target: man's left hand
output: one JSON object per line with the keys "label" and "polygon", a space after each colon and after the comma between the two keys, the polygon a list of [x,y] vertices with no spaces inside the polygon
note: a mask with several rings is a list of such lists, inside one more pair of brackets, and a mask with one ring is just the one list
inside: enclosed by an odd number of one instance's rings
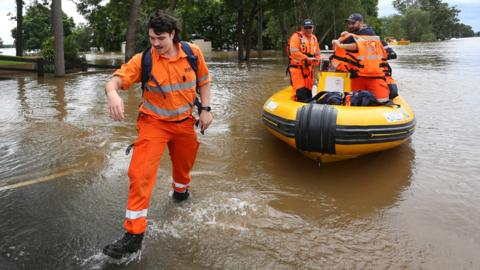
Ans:
{"label": "man's left hand", "polygon": [[210,125],[213,119],[211,112],[203,110],[202,110],[199,117],[199,125],[201,132],[205,131]]}

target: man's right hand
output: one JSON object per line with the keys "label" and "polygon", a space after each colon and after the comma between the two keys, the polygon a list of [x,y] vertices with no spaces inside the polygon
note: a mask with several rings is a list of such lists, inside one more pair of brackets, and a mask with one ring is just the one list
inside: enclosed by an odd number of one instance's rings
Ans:
{"label": "man's right hand", "polygon": [[123,101],[120,97],[117,92],[117,89],[121,87],[122,82],[120,78],[116,76],[114,76],[108,81],[106,85],[105,90],[108,100],[108,113],[110,117],[111,118],[116,121],[120,121],[124,120],[124,105]]}
{"label": "man's right hand", "polygon": [[108,95],[108,111],[110,118],[111,118],[115,121],[120,121],[124,120],[124,105],[123,101],[116,91],[114,92],[110,92]]}

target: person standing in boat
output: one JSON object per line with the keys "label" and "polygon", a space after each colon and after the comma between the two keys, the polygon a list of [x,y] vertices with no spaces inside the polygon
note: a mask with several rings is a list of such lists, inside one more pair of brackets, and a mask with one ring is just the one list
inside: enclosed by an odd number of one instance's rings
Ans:
{"label": "person standing in boat", "polygon": [[346,20],[348,32],[343,32],[338,40],[333,40],[332,43],[335,51],[332,61],[332,66],[338,71],[349,72],[351,75],[351,87],[352,91],[366,90],[371,92],[380,103],[388,102],[390,94],[389,85],[395,83],[391,76],[391,69],[388,65],[387,60],[397,58],[396,54],[393,50],[386,42],[376,35],[372,28],[366,25],[362,15],[358,13],[352,13]]}
{"label": "person standing in boat", "polygon": [[103,253],[114,258],[120,258],[141,249],[144,233],[147,227],[147,214],[160,160],[165,148],[168,147],[172,163],[173,197],[176,201],[186,200],[189,196],[190,172],[194,164],[199,144],[194,128],[195,119],[192,115],[198,87],[201,101],[199,120],[199,126],[202,132],[210,126],[212,119],[210,104],[210,79],[208,69],[202,53],[196,45],[180,41],[179,36],[180,31],[175,18],[166,12],[158,11],[149,19],[148,32],[151,47],[138,54],[116,71],[106,85],[105,90],[108,100],[108,111],[111,118],[116,121],[124,120],[124,103],[117,92],[119,88],[127,90],[135,83],[142,82],[143,101],[140,107],[137,122],[138,137],[133,146],[133,155],[128,172],[130,183],[124,227],[125,232],[124,237],[103,248]]}
{"label": "person standing in boat", "polygon": [[314,30],[314,22],[310,19],[305,19],[302,24],[300,31],[294,32],[291,36],[288,43],[287,52],[289,56],[289,63],[288,70],[290,77],[292,88],[296,96],[297,101],[301,102],[305,102],[312,98],[312,88],[316,86],[318,79],[318,74],[315,74],[315,66],[320,66],[320,50],[316,36],[313,34]]}

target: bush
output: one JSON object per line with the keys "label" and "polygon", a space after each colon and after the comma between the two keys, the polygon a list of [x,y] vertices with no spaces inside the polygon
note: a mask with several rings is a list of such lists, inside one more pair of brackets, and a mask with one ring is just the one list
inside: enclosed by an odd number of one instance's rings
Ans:
{"label": "bush", "polygon": [[[65,38],[64,43],[64,50],[65,66],[66,70],[70,70],[76,68],[80,68],[82,64],[85,60],[83,57],[79,56],[78,47],[74,35],[70,35]],[[54,37],[50,37],[44,41],[42,45],[41,54],[45,61],[46,62],[45,69],[46,72],[53,72],[53,68],[55,52],[54,45]]]}
{"label": "bush", "polygon": [[422,42],[431,42],[436,40],[436,36],[432,33],[426,33],[421,35],[420,40]]}

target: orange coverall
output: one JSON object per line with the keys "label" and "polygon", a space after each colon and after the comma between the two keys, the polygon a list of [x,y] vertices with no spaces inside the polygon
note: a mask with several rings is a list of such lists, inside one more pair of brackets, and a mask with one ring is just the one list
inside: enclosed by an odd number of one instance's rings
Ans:
{"label": "orange coverall", "polygon": [[314,57],[318,60],[320,60],[320,50],[317,39],[313,33],[309,38],[300,32],[294,32],[289,40],[289,51],[290,65],[289,69],[291,80],[292,88],[295,94],[298,90],[303,89],[309,91],[311,97],[311,91],[315,80],[314,65],[319,65],[319,62],[307,61],[307,57]]}
{"label": "orange coverall", "polygon": [[[172,185],[173,189],[179,192],[183,192],[188,188],[191,179],[190,172],[194,164],[199,145],[194,128],[195,119],[192,115],[193,105],[196,95],[196,76],[189,63],[186,55],[179,44],[175,44],[179,50],[177,56],[169,59],[160,55],[152,47],[152,69],[151,74],[159,84],[161,89],[151,80],[146,85],[147,90],[143,94],[143,101],[140,107],[137,122],[138,137],[134,144],[134,150],[128,173],[130,184],[124,228],[128,233],[139,234],[146,230],[147,222],[147,214],[151,195],[155,182],[160,160],[166,145],[168,147],[173,169],[172,175],[173,181]],[[127,89],[141,80],[141,62],[142,54],[138,53],[113,74],[122,78],[122,89]],[[203,55],[197,46],[189,44],[197,58],[199,87],[211,82]]]}

